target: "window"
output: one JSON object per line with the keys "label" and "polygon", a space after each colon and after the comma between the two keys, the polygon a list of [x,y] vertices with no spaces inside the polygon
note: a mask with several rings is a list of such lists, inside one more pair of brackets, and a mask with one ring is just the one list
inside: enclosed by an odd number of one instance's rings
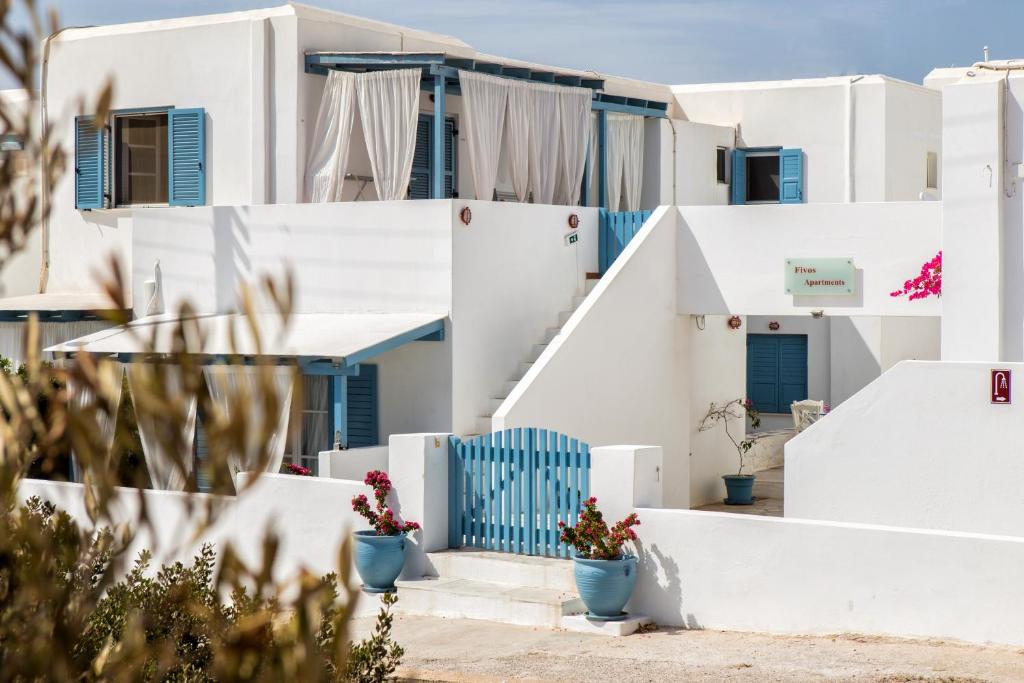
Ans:
{"label": "window", "polygon": [[168,146],[168,117],[167,112],[115,115],[113,148],[114,162],[113,182],[115,186],[114,205],[121,206],[144,204],[166,204],[168,200],[167,166]]}
{"label": "window", "polygon": [[926,189],[938,189],[938,158],[936,152],[928,151],[926,157]]}
{"label": "window", "polygon": [[731,203],[736,204],[759,203],[801,203],[803,199],[803,157],[802,150],[795,148],[757,148],[755,149],[733,149],[731,157]]}
{"label": "window", "polygon": [[192,206],[205,204],[205,113],[203,109],[156,108],[148,110],[115,111],[109,120],[102,120],[90,115],[76,117],[75,122],[75,207],[82,210],[149,204],[167,204],[173,206]]}
{"label": "window", "polygon": [[723,147],[716,147],[716,173],[717,183],[722,184],[728,184],[727,173],[727,148]]}
{"label": "window", "polygon": [[[431,167],[433,136],[433,116],[429,114],[419,114],[413,165],[408,193],[409,199],[426,199],[431,197],[432,179]],[[457,149],[457,131],[454,119],[449,117],[445,121],[444,152],[444,168],[443,197],[450,198],[458,196],[457,191],[456,161]]]}
{"label": "window", "polygon": [[780,169],[778,152],[748,153],[746,160],[746,203],[767,202],[778,202],[780,195]]}

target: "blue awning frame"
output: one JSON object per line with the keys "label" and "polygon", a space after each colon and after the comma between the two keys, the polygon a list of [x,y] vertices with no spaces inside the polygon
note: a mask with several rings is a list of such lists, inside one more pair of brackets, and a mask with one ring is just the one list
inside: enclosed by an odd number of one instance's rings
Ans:
{"label": "blue awning frame", "polygon": [[[305,72],[326,76],[330,70],[361,72],[397,69],[420,68],[423,72],[420,88],[432,93],[434,108],[432,139],[443,140],[445,120],[445,94],[461,96],[458,71],[464,70],[513,79],[559,85],[589,88],[593,90],[592,110],[598,113],[598,205],[604,207],[607,202],[607,114],[613,112],[655,118],[667,118],[668,102],[613,95],[601,91],[605,84],[603,79],[547,70],[508,65],[482,60],[452,57],[443,53],[427,52],[319,52],[310,52],[305,55]],[[432,177],[431,198],[444,198],[443,145],[432,145],[431,156]],[[583,187],[589,186],[591,172],[588,153],[584,173]],[[586,193],[581,193],[581,204],[587,205]]]}

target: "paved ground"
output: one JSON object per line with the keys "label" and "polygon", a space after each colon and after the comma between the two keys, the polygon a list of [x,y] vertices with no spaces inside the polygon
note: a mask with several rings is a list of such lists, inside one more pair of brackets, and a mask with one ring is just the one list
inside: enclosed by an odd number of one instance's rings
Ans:
{"label": "paved ground", "polygon": [[[729,632],[667,629],[620,638],[555,631],[466,620],[449,620],[424,617],[395,617],[395,638],[407,650],[401,675],[407,680],[438,681],[616,681],[759,682],[941,683],[1024,682],[1024,651],[930,641],[913,641],[853,636],[819,637],[789,637]],[[359,619],[355,625],[355,636],[362,637],[372,625],[372,619]]]}
{"label": "paved ground", "polygon": [[695,508],[702,511],[711,511],[779,517],[783,517],[784,501],[784,467],[776,467],[757,472],[754,491],[755,499],[754,504],[749,506],[737,505],[728,505],[723,502],[715,503]]}

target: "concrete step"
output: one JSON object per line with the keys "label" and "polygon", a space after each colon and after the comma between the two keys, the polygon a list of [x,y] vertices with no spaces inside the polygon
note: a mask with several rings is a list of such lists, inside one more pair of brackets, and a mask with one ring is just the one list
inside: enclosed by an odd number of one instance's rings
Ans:
{"label": "concrete step", "polygon": [[561,311],[558,316],[558,322],[559,326],[564,326],[575,311]]}
{"label": "concrete step", "polygon": [[550,327],[546,329],[544,338],[543,343],[548,344],[552,342],[556,336],[560,333],[561,329],[560,327]]}
{"label": "concrete step", "polygon": [[754,473],[756,477],[754,484],[753,491],[753,495],[758,498],[771,498],[781,500],[784,498],[784,482],[782,472],[782,468],[773,468]]}
{"label": "concrete step", "polygon": [[492,429],[492,421],[490,416],[477,416],[475,435],[479,435],[491,433]]}
{"label": "concrete step", "polygon": [[520,363],[516,372],[511,379],[517,381],[517,382],[522,379],[532,366],[534,364],[531,362],[524,362]]}
{"label": "concrete step", "polygon": [[503,402],[504,398],[491,398],[487,400],[489,409],[486,414],[486,416],[490,417],[496,412]]}
{"label": "concrete step", "polygon": [[491,397],[498,400],[504,401],[513,390],[518,383],[518,381],[513,380],[504,383],[503,388],[496,393],[501,395],[498,395]]}
{"label": "concrete step", "polygon": [[433,569],[433,577],[454,578],[532,588],[547,588],[575,594],[574,566],[572,560],[532,556],[466,548],[461,549],[427,553],[428,562]]}
{"label": "concrete step", "polygon": [[532,346],[530,351],[526,359],[527,361],[534,362],[537,360],[547,347],[549,345],[545,343],[543,344],[536,344]]}
{"label": "concrete step", "polygon": [[528,626],[559,627],[563,616],[579,614],[586,610],[577,594],[554,589],[517,586],[458,578],[425,578],[420,580],[396,582],[399,599],[394,611],[399,614],[426,615],[436,617],[475,619]]}
{"label": "concrete step", "polygon": [[597,285],[600,280],[599,276],[595,273],[588,273],[585,282],[584,290],[586,294],[589,294]]}
{"label": "concrete step", "polygon": [[573,297],[572,304],[573,302],[573,309],[574,311],[579,308],[579,307],[584,301],[586,297],[585,295],[578,295]]}

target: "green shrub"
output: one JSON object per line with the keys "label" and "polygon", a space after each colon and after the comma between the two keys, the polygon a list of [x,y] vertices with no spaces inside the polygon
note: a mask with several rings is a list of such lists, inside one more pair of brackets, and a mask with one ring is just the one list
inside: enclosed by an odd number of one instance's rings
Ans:
{"label": "green shrub", "polygon": [[393,616],[390,611],[391,607],[398,599],[396,593],[385,593],[374,630],[370,637],[351,647],[348,659],[345,680],[355,683],[381,683],[398,679],[394,675],[404,655],[404,649],[391,639]]}

